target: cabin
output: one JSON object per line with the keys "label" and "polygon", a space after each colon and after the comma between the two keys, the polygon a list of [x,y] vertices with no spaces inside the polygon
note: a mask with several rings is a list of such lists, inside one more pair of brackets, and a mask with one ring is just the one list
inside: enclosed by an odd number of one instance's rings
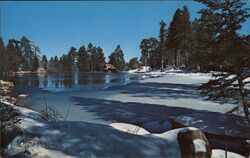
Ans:
{"label": "cabin", "polygon": [[118,70],[114,65],[110,64],[105,64],[104,66],[104,70],[108,72],[118,72]]}

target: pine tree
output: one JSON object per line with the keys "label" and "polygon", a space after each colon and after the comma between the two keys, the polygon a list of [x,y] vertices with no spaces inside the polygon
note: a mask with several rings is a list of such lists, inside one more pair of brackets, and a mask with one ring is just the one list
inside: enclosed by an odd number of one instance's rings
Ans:
{"label": "pine tree", "polygon": [[19,65],[19,67],[22,62],[23,57],[22,54],[22,49],[21,42],[15,39],[10,39],[9,41],[12,43],[17,51],[18,57],[19,58],[18,65]]}
{"label": "pine tree", "polygon": [[185,5],[182,10],[178,8],[175,13],[173,17],[173,20],[171,21],[168,33],[168,37],[167,48],[171,50],[171,51],[174,56],[174,62],[176,67],[181,67],[179,66],[183,65],[187,66],[188,54],[188,52],[191,52],[192,44],[192,38],[191,27],[190,14],[187,7]]}
{"label": "pine tree", "polygon": [[91,56],[92,66],[92,71],[93,69],[92,73],[93,72],[97,71],[97,63],[98,65],[97,60],[98,57],[97,50],[96,46],[93,46],[93,48],[91,52]]}
{"label": "pine tree", "polygon": [[32,57],[30,63],[31,63],[31,67],[30,70],[32,71],[36,71],[38,69],[39,65],[39,60],[37,55],[34,55],[34,57]]}
{"label": "pine tree", "polygon": [[42,57],[41,66],[46,70],[47,70],[48,62],[46,55],[43,55]]}
{"label": "pine tree", "polygon": [[214,25],[215,21],[211,11],[209,11],[205,13],[201,13],[201,18],[199,19],[195,19],[193,23],[192,24],[192,35],[193,33],[192,42],[192,52],[189,59],[188,64],[190,68],[198,69],[201,71],[206,72],[206,67],[210,67],[215,64],[209,64],[214,60],[208,61],[207,58],[212,58],[212,52],[217,50],[212,46],[212,44],[214,39],[216,35],[217,26]]}
{"label": "pine tree", "polygon": [[92,59],[93,47],[92,43],[89,43],[87,49],[87,53],[89,54],[90,58],[90,67],[89,65],[90,70],[89,71],[93,72],[93,60]]}
{"label": "pine tree", "polygon": [[75,47],[71,47],[67,54],[65,54],[67,55],[63,54],[60,59],[61,67],[62,71],[65,72],[71,72],[76,71],[76,67],[77,53],[77,49]]}
{"label": "pine tree", "polygon": [[60,62],[62,66],[62,70],[64,73],[71,72],[72,72],[72,58],[68,55],[63,54],[60,59]]}
{"label": "pine tree", "polygon": [[178,66],[179,68],[180,64],[178,59],[180,51],[179,48],[179,38],[178,38],[182,28],[181,27],[181,17],[182,11],[178,8],[175,13],[173,17],[173,19],[170,24],[168,36],[168,50],[169,48],[174,56],[174,63],[177,68]]}
{"label": "pine tree", "polygon": [[77,53],[77,49],[75,47],[71,47],[67,55],[67,59],[70,65],[68,66],[72,68],[68,68],[68,71],[74,71],[75,73],[76,69],[76,65]]}
{"label": "pine tree", "polygon": [[85,46],[84,45],[80,47],[78,51],[77,60],[77,66],[79,71],[82,72],[87,72],[91,69],[89,69],[90,63],[90,57],[86,50]]}
{"label": "pine tree", "polygon": [[138,68],[140,64],[137,57],[134,57],[136,58],[133,58],[129,61],[128,65],[129,69],[137,69]]}
{"label": "pine tree", "polygon": [[152,38],[147,39],[143,39],[141,42],[140,46],[141,52],[141,56],[140,61],[142,65],[149,66],[153,68],[157,68],[159,64],[158,65],[159,55],[158,51],[159,41],[157,39],[152,37]]}
{"label": "pine tree", "polygon": [[188,9],[187,6],[184,6],[182,12],[182,31],[179,36],[180,40],[180,48],[182,52],[181,53],[184,59],[184,61],[182,63],[186,66],[187,66],[188,54],[188,53],[192,51],[191,50],[193,44],[192,44],[191,27],[190,14]]}
{"label": "pine tree", "polygon": [[103,49],[101,47],[97,47],[97,71],[103,71],[104,70],[104,66],[106,62],[105,61],[104,52],[103,54]]}
{"label": "pine tree", "polygon": [[[242,27],[242,23],[250,16],[247,9],[243,7],[246,4],[238,0],[219,0],[215,1],[205,0],[197,0],[201,2],[208,7],[200,12],[205,13],[210,12],[215,19],[214,24],[218,29],[216,31],[216,36],[213,41],[212,46],[217,49],[211,53],[213,58],[208,59],[209,61],[213,61],[209,64],[217,66],[215,70],[219,73],[213,73],[213,79],[208,82],[201,87],[204,94],[208,95],[210,99],[223,99],[224,102],[232,102],[243,108],[246,118],[250,122],[249,106],[248,95],[245,87],[247,83],[246,79],[250,77],[249,69],[250,69],[249,63],[250,59],[248,43],[248,37],[241,36],[236,32]],[[215,69],[208,68],[208,71]]]}
{"label": "pine tree", "polygon": [[3,68],[4,72],[14,72],[18,70],[18,66],[19,62],[18,53],[14,46],[14,45],[11,40],[10,40],[6,48],[6,51],[4,51],[3,59],[4,63]]}
{"label": "pine tree", "polygon": [[38,54],[41,53],[39,47],[35,45],[35,43],[31,41],[26,37],[24,37],[26,36],[22,37],[20,42],[20,46],[19,46],[21,51],[20,51],[22,59],[21,60],[21,67],[25,70],[34,70],[33,66],[32,68],[33,60],[34,59],[35,59]]}
{"label": "pine tree", "polygon": [[33,58],[34,53],[32,49],[32,45],[30,40],[26,37],[24,37],[26,36],[22,37],[20,42],[21,44],[22,56],[22,60],[21,65],[22,63],[22,68],[25,70],[30,70],[30,66],[31,68],[30,63],[32,56]]}
{"label": "pine tree", "polygon": [[158,50],[159,52],[159,61],[161,69],[163,69],[164,63],[164,61],[166,57],[166,49],[165,45],[166,35],[166,28],[165,30],[166,23],[163,21],[160,22],[160,27],[159,40],[160,38]]}
{"label": "pine tree", "polygon": [[54,71],[56,72],[60,72],[62,70],[62,66],[57,56],[55,56],[53,60]]}
{"label": "pine tree", "polygon": [[114,52],[113,51],[109,57],[109,64],[111,64],[115,66],[119,71],[123,71],[125,69],[125,65],[124,54],[120,46],[121,45],[118,45]]}
{"label": "pine tree", "polygon": [[141,52],[141,56],[140,61],[142,65],[147,66],[149,65],[149,52],[148,43],[148,39],[143,39],[141,42],[140,46]]}
{"label": "pine tree", "polygon": [[55,58],[51,57],[48,63],[48,71],[51,72],[55,72],[54,65],[54,59]]}

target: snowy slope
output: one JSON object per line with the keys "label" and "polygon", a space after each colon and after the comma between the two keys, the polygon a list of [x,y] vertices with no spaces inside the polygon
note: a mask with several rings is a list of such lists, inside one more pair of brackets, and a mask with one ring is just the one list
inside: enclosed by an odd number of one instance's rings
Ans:
{"label": "snowy slope", "polygon": [[[41,116],[34,111],[23,108],[13,106],[13,108],[16,112],[20,113],[20,121],[18,125],[24,133],[16,136],[7,147],[4,153],[6,157],[12,156],[23,157],[21,156],[28,157],[180,157],[179,147],[176,138],[177,131],[168,133],[170,134],[158,135],[147,134],[145,135],[137,135],[118,130],[108,125],[101,125],[75,121],[63,122],[45,122]],[[133,125],[126,124],[122,128],[132,127]],[[114,127],[120,126],[122,124],[113,124]],[[1,106],[12,106],[12,105],[1,104]]]}

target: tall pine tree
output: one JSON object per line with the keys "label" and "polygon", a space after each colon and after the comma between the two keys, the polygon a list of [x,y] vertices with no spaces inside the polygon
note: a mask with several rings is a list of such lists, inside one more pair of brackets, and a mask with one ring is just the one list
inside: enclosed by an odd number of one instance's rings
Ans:
{"label": "tall pine tree", "polygon": [[3,61],[4,64],[3,67],[4,72],[14,72],[18,70],[19,60],[18,55],[18,51],[16,50],[14,45],[12,41],[10,40],[7,46],[5,52],[4,50]]}
{"label": "tall pine tree", "polygon": [[125,65],[124,54],[120,46],[121,45],[118,45],[114,52],[113,51],[109,57],[109,64],[111,64],[115,66],[119,71],[123,71],[125,69]]}
{"label": "tall pine tree", "polygon": [[91,43],[89,43],[87,49],[87,53],[89,54],[90,58],[90,67],[89,65],[90,69],[89,71],[93,72],[93,61],[92,57],[93,49],[93,44]]}
{"label": "tall pine tree", "polygon": [[182,27],[181,29],[181,10],[178,8],[175,13],[173,17],[173,19],[170,24],[168,36],[168,47],[171,51],[174,57],[174,63],[175,67],[179,67],[180,66],[178,58],[179,56],[179,46],[178,35],[181,31]]}
{"label": "tall pine tree", "polygon": [[175,13],[173,17],[173,20],[171,21],[168,33],[168,39],[167,48],[171,50],[172,53],[171,53],[174,57],[174,65],[177,67],[181,67],[179,66],[183,65],[187,66],[188,55],[187,54],[192,51],[190,51],[192,47],[191,41],[191,25],[189,12],[187,7],[185,5],[182,10],[178,8]]}
{"label": "tall pine tree", "polygon": [[[250,70],[249,63],[250,59],[249,50],[247,47],[247,38],[238,34],[237,31],[242,27],[242,23],[246,21],[246,20],[250,15],[247,8],[244,8],[245,3],[244,3],[239,0],[219,0],[215,1],[205,0],[197,0],[208,7],[200,12],[205,13],[209,12],[213,14],[210,15],[215,18],[214,25],[218,28],[216,31],[216,36],[213,41],[212,46],[217,50],[212,52],[212,58],[207,60],[212,61],[210,65],[215,65],[217,73],[213,73],[213,79],[208,82],[202,86],[203,93],[209,96],[210,99],[223,99],[224,103],[229,101],[235,103],[238,107],[242,107],[245,115],[248,121],[250,122],[249,105],[248,94],[245,86],[248,82],[245,80],[250,77],[249,68]],[[215,70],[210,68],[207,70]]]}
{"label": "tall pine tree", "polygon": [[82,72],[87,72],[91,69],[89,69],[90,63],[90,57],[86,50],[85,46],[84,45],[80,47],[78,51],[77,60],[77,66],[79,71]]}
{"label": "tall pine tree", "polygon": [[47,70],[48,62],[46,55],[43,55],[42,57],[41,66],[46,70]]}
{"label": "tall pine tree", "polygon": [[104,66],[106,62],[105,61],[104,52],[103,54],[103,49],[101,47],[97,47],[97,62],[96,60],[97,64],[97,68],[96,71],[103,71],[104,70]]}
{"label": "tall pine tree", "polygon": [[141,52],[141,56],[140,61],[142,65],[149,66],[152,68],[157,68],[159,65],[159,52],[158,54],[159,41],[155,38],[151,37],[153,38],[145,39],[144,38],[141,42],[140,46]]}
{"label": "tall pine tree", "polygon": [[160,38],[158,50],[159,56],[159,61],[161,69],[163,69],[164,65],[164,61],[166,57],[166,49],[165,45],[166,35],[166,28],[165,30],[166,23],[163,21],[160,22],[160,27],[159,40]]}

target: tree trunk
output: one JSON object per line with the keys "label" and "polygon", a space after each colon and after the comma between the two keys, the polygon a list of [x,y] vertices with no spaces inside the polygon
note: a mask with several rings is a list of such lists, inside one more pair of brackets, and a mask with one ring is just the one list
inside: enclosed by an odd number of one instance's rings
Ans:
{"label": "tree trunk", "polygon": [[180,68],[181,62],[181,55],[180,50],[177,50],[177,68]]}
{"label": "tree trunk", "polygon": [[186,54],[186,50],[184,50],[184,59],[185,69],[187,67],[187,63]]}
{"label": "tree trunk", "polygon": [[241,98],[242,104],[244,111],[244,113],[246,118],[250,125],[250,116],[248,107],[247,96],[246,92],[244,90],[244,85],[242,79],[241,75],[240,77],[239,75],[238,80],[239,87]]}
{"label": "tree trunk", "polygon": [[177,50],[175,50],[174,59],[175,57],[175,66],[177,69]]}

